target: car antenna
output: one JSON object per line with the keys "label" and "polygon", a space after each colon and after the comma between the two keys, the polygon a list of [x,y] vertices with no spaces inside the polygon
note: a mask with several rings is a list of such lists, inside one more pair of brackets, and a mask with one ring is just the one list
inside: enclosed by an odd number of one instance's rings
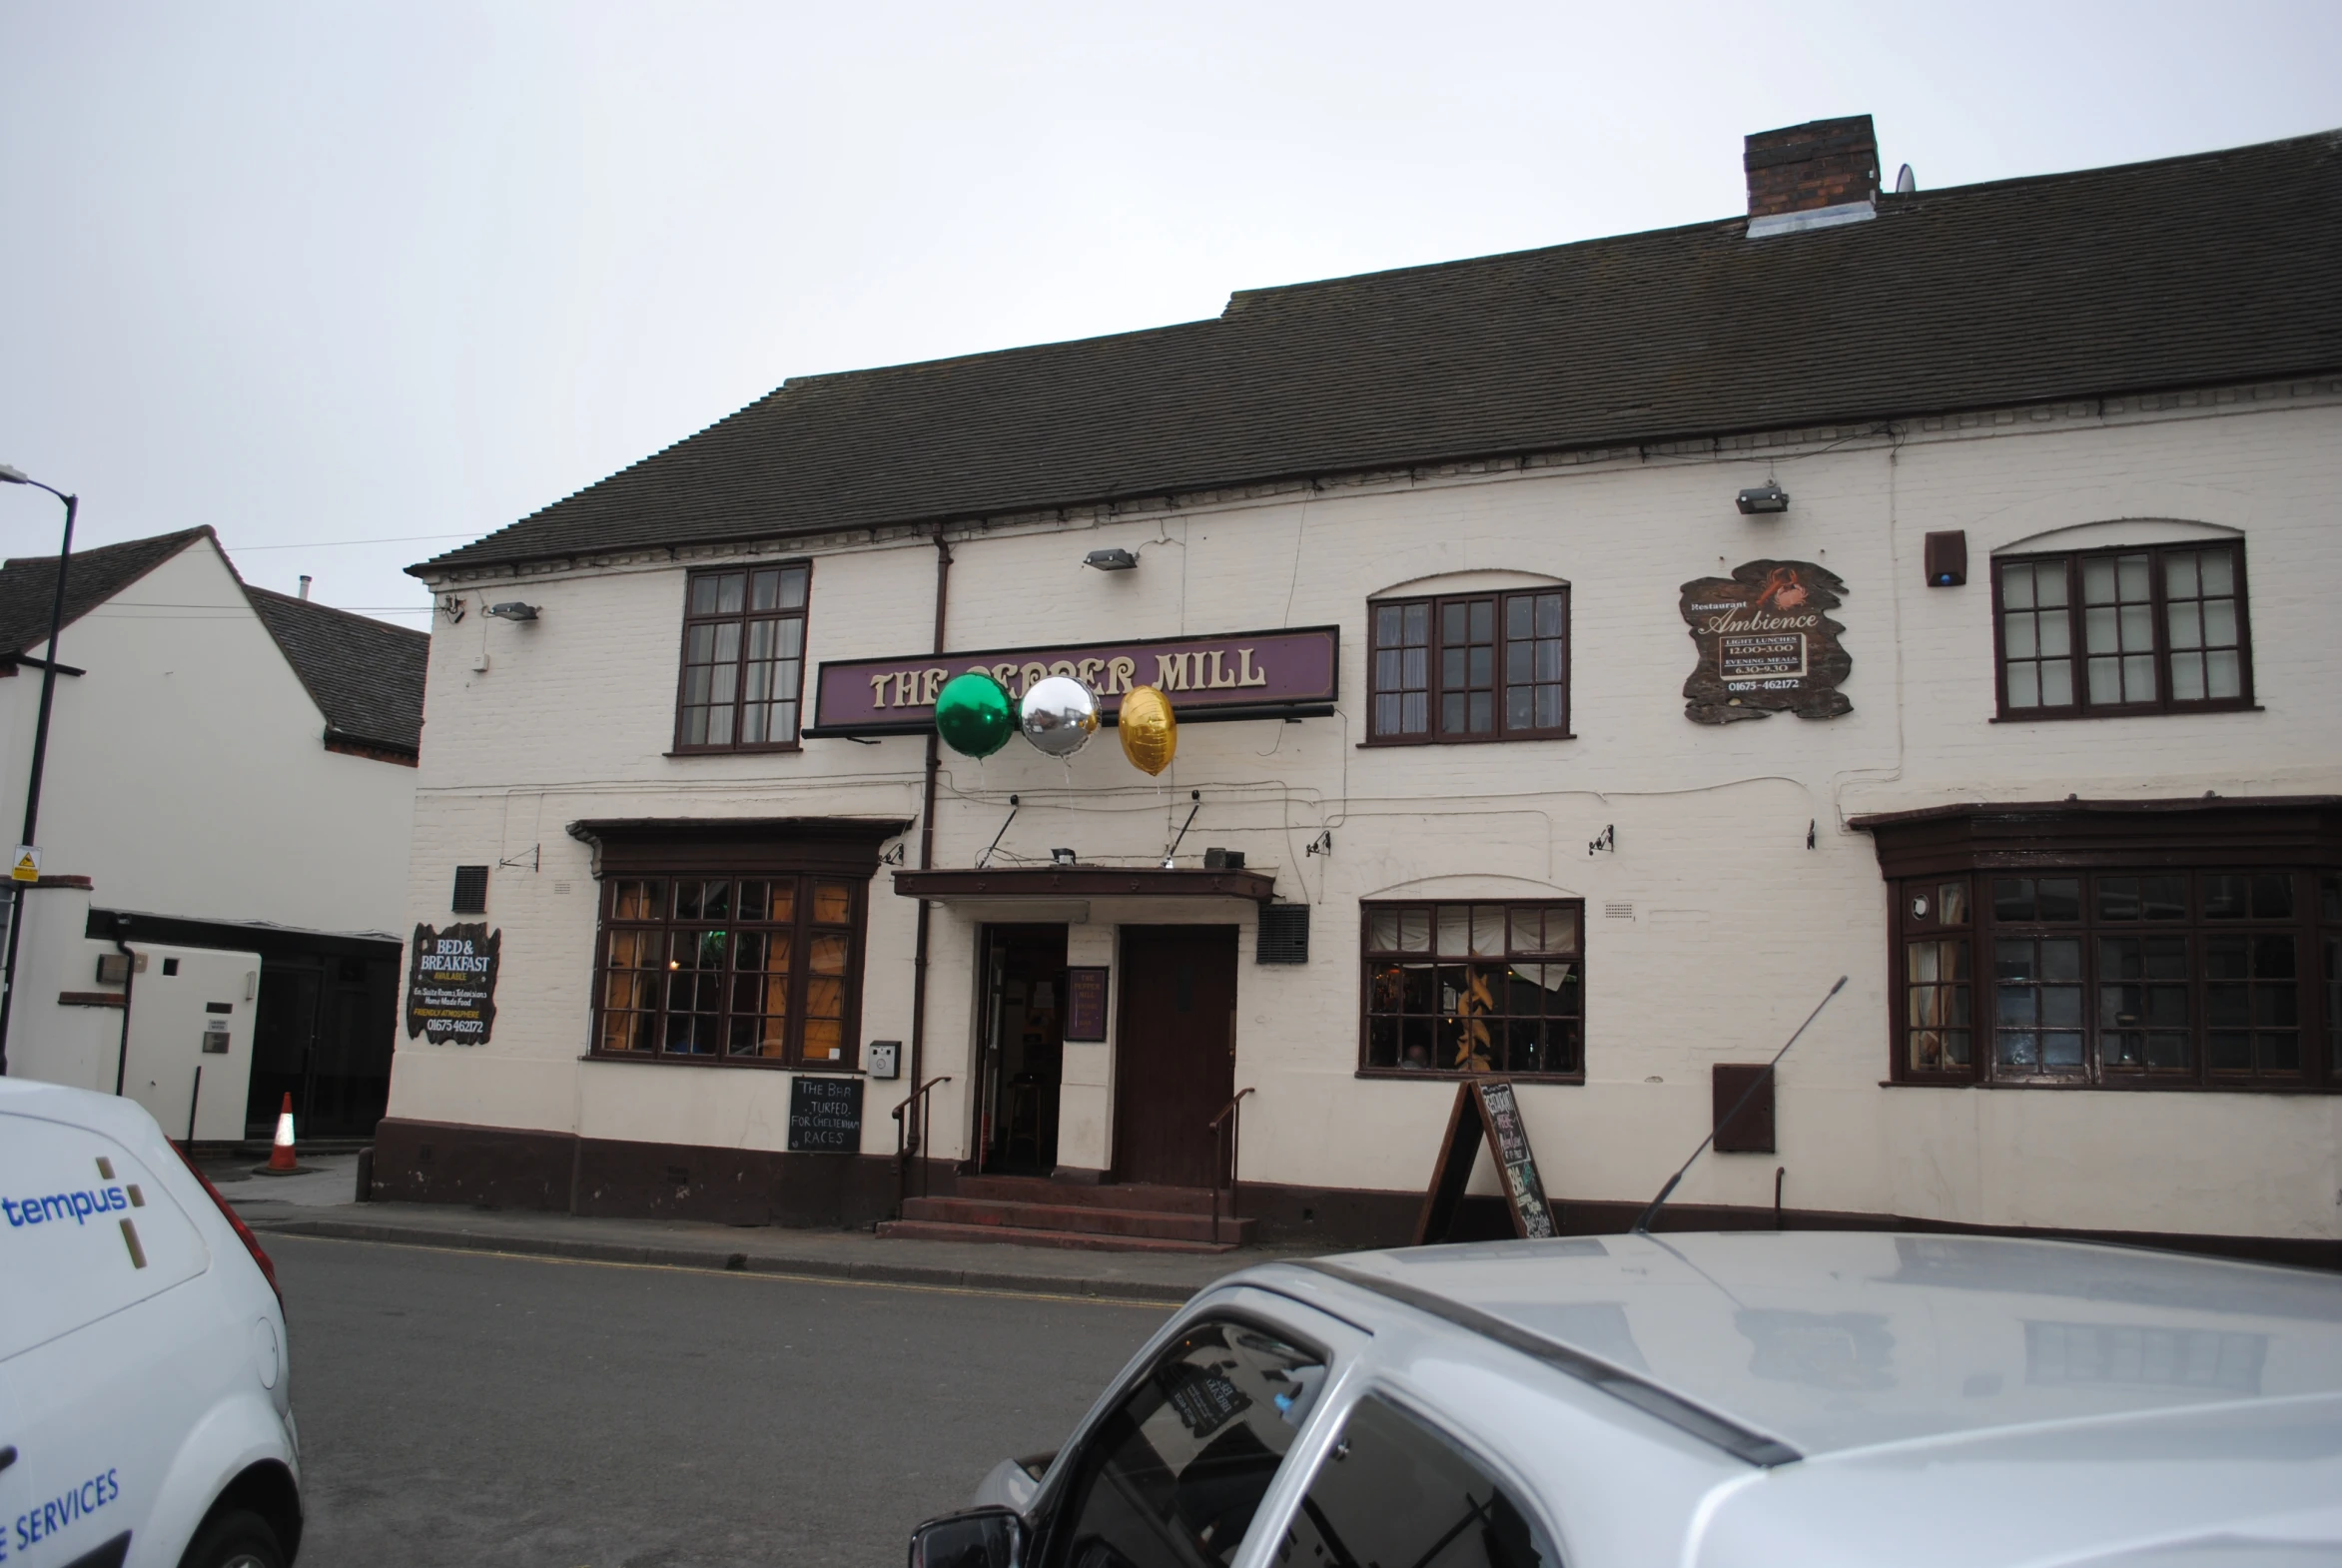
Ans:
{"label": "car antenna", "polygon": [[1849,981],[1843,974],[1805,1021],[1750,1083],[1730,1113],[1719,1120],[1685,1163],[1668,1180],[1632,1227],[1632,1234],[1648,1234],[1652,1224],[1690,1168],[1712,1143],[1718,1130],[1730,1124],[1746,1106],[1759,1087],[1767,1083],[1774,1068]]}

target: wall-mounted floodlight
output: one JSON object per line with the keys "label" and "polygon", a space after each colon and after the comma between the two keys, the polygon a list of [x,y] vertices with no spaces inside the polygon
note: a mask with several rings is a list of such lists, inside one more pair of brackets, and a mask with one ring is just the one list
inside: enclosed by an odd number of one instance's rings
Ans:
{"label": "wall-mounted floodlight", "polygon": [[1770,478],[1764,485],[1742,489],[1737,496],[1738,510],[1744,514],[1769,514],[1782,513],[1789,509],[1790,495]]}
{"label": "wall-mounted floodlight", "polygon": [[1060,866],[1072,866],[1077,864],[1077,853],[1073,848],[1052,848],[1052,859],[1054,864]]}
{"label": "wall-mounted floodlight", "polygon": [[1139,562],[1135,553],[1127,549],[1113,547],[1093,550],[1086,555],[1084,565],[1106,571],[1122,571],[1135,569]]}
{"label": "wall-mounted floodlight", "polygon": [[538,618],[539,607],[520,601],[504,601],[487,606],[483,612],[488,616],[516,621],[532,621]]}

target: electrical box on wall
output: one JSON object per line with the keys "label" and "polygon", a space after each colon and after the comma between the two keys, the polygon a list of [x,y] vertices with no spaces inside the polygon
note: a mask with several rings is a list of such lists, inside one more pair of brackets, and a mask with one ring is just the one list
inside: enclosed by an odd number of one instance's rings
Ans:
{"label": "electrical box on wall", "polygon": [[900,1041],[872,1041],[866,1049],[866,1066],[868,1076],[873,1079],[892,1080],[900,1077]]}

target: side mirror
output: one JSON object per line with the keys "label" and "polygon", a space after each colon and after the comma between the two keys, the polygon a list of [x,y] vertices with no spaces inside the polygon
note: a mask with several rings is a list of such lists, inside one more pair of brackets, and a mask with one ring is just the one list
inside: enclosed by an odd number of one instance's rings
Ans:
{"label": "side mirror", "polygon": [[913,1530],[909,1548],[909,1568],[1022,1568],[1026,1532],[1022,1518],[1009,1508],[983,1507],[926,1521]]}

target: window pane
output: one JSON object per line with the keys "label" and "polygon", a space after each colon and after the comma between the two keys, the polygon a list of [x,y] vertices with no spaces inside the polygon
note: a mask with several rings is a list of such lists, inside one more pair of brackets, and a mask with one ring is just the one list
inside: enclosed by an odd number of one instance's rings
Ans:
{"label": "window pane", "polygon": [[1382,1400],[1368,1396],[1350,1411],[1341,1437],[1319,1469],[1275,1556],[1277,1563],[1309,1568],[1375,1564],[1387,1568],[1548,1568],[1557,1558],[1515,1500],[1459,1451]]}
{"label": "window pane", "polygon": [[2007,673],[2008,703],[2012,709],[2028,709],[2041,705],[2039,666],[2030,662],[2010,664]]}
{"label": "window pane", "polygon": [[1398,946],[1401,951],[1423,953],[1431,952],[1431,911],[1427,908],[1410,908],[1399,911],[1400,935]]}
{"label": "window pane", "polygon": [[1374,908],[1367,911],[1367,947],[1369,952],[1386,953],[1398,950],[1398,911],[1387,908]]}
{"label": "window pane", "polygon": [[1180,1336],[1144,1380],[1112,1411],[1076,1458],[1064,1514],[1068,1565],[1128,1564],[1143,1568],[1188,1568],[1231,1563],[1267,1489],[1325,1379],[1326,1368],[1312,1356],[1248,1325],[1205,1323]]}
{"label": "window pane", "polygon": [[727,572],[717,577],[717,614],[738,614],[743,608],[745,583],[745,573]]}
{"label": "window pane", "polygon": [[1470,951],[1475,956],[1501,956],[1506,951],[1505,936],[1505,911],[1499,906],[1476,906],[1471,909]]}
{"label": "window pane", "polygon": [[817,881],[814,886],[811,918],[818,924],[841,925],[851,921],[852,893],[850,884],[831,881]]}
{"label": "window pane", "polygon": [[1558,638],[1563,635],[1565,597],[1559,593],[1539,594],[1536,603],[1536,634],[1542,638]]}
{"label": "window pane", "polygon": [[2210,653],[2206,659],[2206,689],[2208,698],[2214,700],[2232,700],[2241,697],[2241,666],[2240,655],[2232,651]]}
{"label": "window pane", "polygon": [[1436,951],[1443,956],[1462,957],[1470,950],[1468,907],[1459,905],[1443,905],[1437,907],[1438,934]]}
{"label": "window pane", "polygon": [[1395,647],[1400,639],[1401,611],[1398,605],[1382,605],[1375,608],[1374,627],[1375,646],[1383,648]]}
{"label": "window pane", "polygon": [[841,1024],[833,1020],[817,1020],[809,1017],[803,1025],[803,1048],[801,1060],[810,1063],[838,1062],[844,1060],[844,1047]]}
{"label": "window pane", "polygon": [[2031,609],[2034,605],[2034,568],[2031,564],[2010,563],[2002,566],[2001,571],[2003,605],[2010,609]]}

